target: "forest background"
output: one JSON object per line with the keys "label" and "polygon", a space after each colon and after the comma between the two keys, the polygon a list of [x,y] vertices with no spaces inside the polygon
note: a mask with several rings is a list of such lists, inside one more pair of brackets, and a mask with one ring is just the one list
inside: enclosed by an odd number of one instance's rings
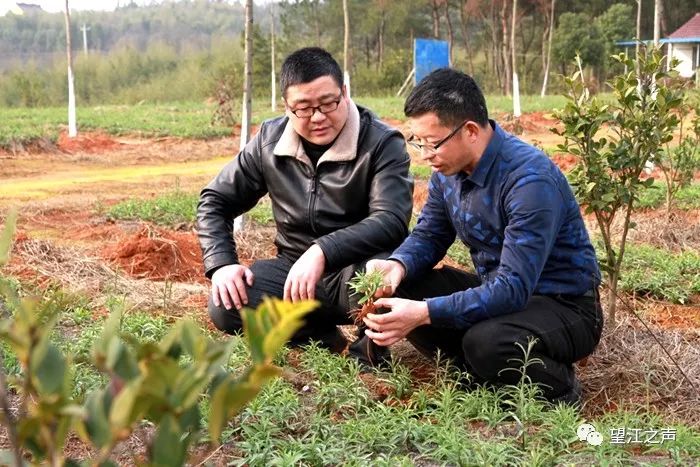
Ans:
{"label": "forest background", "polygon": [[[72,43],[74,48],[77,104],[81,105],[155,103],[213,99],[224,86],[238,99],[242,89],[244,8],[242,3],[208,0],[151,2],[148,6],[124,5],[113,12],[77,11],[72,14]],[[412,44],[414,38],[440,38],[450,43],[452,65],[473,75],[487,94],[506,94],[510,93],[512,0],[347,0],[351,20],[350,67],[353,95],[378,96],[394,95],[413,68]],[[601,0],[583,2],[572,0],[519,0],[515,24],[516,64],[522,94],[540,94],[544,74],[551,15],[555,15],[548,94],[561,93],[561,75],[572,71],[574,54],[580,53],[589,85],[604,92],[601,84],[617,71],[609,55],[620,50],[614,41],[634,39],[636,32],[637,0],[611,3]],[[10,14],[0,18],[0,106],[36,107],[61,105],[67,101],[65,54],[65,26],[63,14],[43,12],[20,16]],[[271,57],[270,44],[272,20],[276,26],[275,70],[289,52],[303,46],[317,45],[329,49],[341,63],[343,51],[343,13],[341,0],[286,0],[255,5],[254,58],[254,91],[257,97],[270,96]],[[661,38],[671,33],[695,14],[695,0],[662,1]],[[653,37],[653,0],[642,0],[641,38]],[[90,28],[86,31],[87,49],[83,40],[82,27]]]}

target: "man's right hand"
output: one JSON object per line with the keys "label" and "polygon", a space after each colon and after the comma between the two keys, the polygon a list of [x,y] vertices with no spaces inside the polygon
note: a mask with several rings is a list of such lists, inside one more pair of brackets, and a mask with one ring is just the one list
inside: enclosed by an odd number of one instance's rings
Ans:
{"label": "man's right hand", "polygon": [[239,310],[248,303],[248,299],[246,291],[246,283],[249,287],[253,285],[254,275],[250,268],[237,264],[220,267],[214,272],[211,279],[212,283],[211,293],[214,305],[218,307],[222,304],[228,311],[234,306]]}
{"label": "man's right hand", "polygon": [[404,267],[400,262],[391,260],[369,260],[366,265],[366,272],[379,271],[384,275],[384,286],[378,289],[374,296],[377,298],[394,296],[393,295],[405,276],[406,272]]}

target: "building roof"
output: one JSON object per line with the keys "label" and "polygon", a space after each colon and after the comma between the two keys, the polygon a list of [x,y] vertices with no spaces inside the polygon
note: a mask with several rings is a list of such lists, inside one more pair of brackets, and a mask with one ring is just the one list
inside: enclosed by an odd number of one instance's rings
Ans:
{"label": "building roof", "polygon": [[42,12],[43,10],[40,5],[36,4],[24,3],[17,3],[16,5],[24,12],[28,13],[31,12]]}
{"label": "building roof", "polygon": [[690,19],[684,24],[671,34],[669,35],[669,39],[673,40],[682,39],[688,39],[695,38],[700,40],[700,12],[698,12]]}
{"label": "building roof", "polygon": [[[661,38],[659,42],[663,44],[669,43],[673,44],[682,43],[700,43],[700,12],[698,12],[689,20],[666,38]],[[632,40],[626,40],[622,41],[616,41],[616,45],[625,47],[630,46],[635,46],[638,41]],[[647,39],[639,41],[644,44],[649,44],[654,41]]]}

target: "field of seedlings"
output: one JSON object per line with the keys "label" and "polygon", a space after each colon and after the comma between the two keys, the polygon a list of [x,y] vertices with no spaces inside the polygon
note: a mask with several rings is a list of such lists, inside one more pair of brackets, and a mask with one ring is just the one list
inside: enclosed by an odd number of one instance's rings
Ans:
{"label": "field of seedlings", "polygon": [[[469,387],[463,375],[442,363],[426,360],[405,341],[392,347],[395,363],[390,370],[363,374],[354,362],[315,346],[281,350],[273,359],[282,372],[220,430],[220,445],[210,432],[188,433],[190,465],[644,465],[698,465],[700,456],[700,172],[676,193],[674,205],[667,209],[665,179],[658,167],[646,171],[647,182],[635,203],[616,295],[616,320],[606,322],[603,339],[594,354],[577,364],[585,395],[582,410],[542,403],[534,388],[525,383],[496,390]],[[177,329],[186,317],[211,345],[225,344],[228,352],[220,362],[229,374],[240,376],[255,358],[243,337],[224,337],[209,324],[206,309],[208,290],[193,222],[199,191],[238,150],[240,127],[211,126],[212,106],[184,103],[169,105],[108,106],[78,109],[79,136],[70,140],[64,132],[65,109],[2,109],[3,125],[0,131],[0,226],[14,209],[18,216],[8,263],[0,268],[0,280],[19,297],[37,297],[42,316],[53,325],[47,339],[67,357],[64,379],[71,403],[81,406],[105,385],[114,389],[114,375],[99,367],[94,358],[106,344],[103,332],[111,314],[120,313],[116,325],[133,353],[147,352]],[[564,107],[564,98],[522,102],[525,113],[517,123],[503,113],[509,103],[492,98],[488,101],[492,116],[508,130],[519,130],[521,138],[542,148],[567,174],[576,168],[576,158],[557,147],[565,140],[550,129],[565,129],[551,109]],[[145,460],[149,447],[167,445],[153,422],[137,422],[133,430],[123,432],[118,442],[88,445],[83,432],[66,430],[64,456],[76,459],[110,459],[118,466]],[[268,199],[263,198],[251,213],[237,239],[242,263],[273,256],[275,225]],[[1,348],[11,414],[21,414],[22,358],[5,339]],[[356,99],[406,134],[401,99]],[[191,412],[192,426],[208,427],[223,401],[195,393]],[[414,219],[425,201],[430,170],[413,155]],[[466,246],[453,245],[443,263],[469,269],[472,265]],[[602,262],[606,249],[593,211],[584,215]],[[588,422],[603,436],[599,446],[580,439],[577,429]],[[0,312],[7,323],[20,313],[18,304],[0,294]],[[254,124],[276,114],[267,107],[254,109]],[[7,455],[11,433],[3,429],[0,445]],[[620,225],[613,224],[610,232],[619,236]],[[94,437],[96,427],[87,423],[87,432]],[[349,325],[342,330],[350,337],[355,329]]]}

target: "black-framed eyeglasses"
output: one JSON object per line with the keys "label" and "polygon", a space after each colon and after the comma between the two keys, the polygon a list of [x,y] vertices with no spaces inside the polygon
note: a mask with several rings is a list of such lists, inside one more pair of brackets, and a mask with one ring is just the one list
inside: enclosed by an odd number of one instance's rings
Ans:
{"label": "black-framed eyeglasses", "polygon": [[318,111],[323,114],[326,114],[335,111],[338,107],[341,101],[343,96],[342,91],[336,100],[318,105],[319,106],[313,106],[297,109],[289,109],[297,118],[310,118]]}
{"label": "black-framed eyeglasses", "polygon": [[436,143],[432,144],[421,144],[416,141],[413,135],[407,140],[407,143],[414,148],[420,151],[425,151],[433,154],[437,152],[439,148],[457,133],[469,120],[466,120],[452,130],[447,136]]}

